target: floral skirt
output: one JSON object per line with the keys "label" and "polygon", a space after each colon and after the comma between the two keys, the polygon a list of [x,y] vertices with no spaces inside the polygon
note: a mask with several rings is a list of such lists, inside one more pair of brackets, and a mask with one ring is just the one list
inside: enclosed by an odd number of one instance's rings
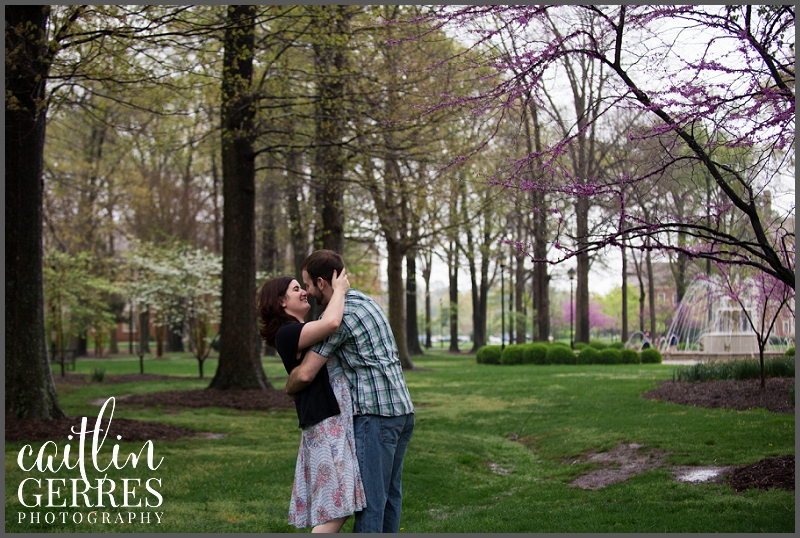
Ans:
{"label": "floral skirt", "polygon": [[331,520],[351,515],[367,506],[358,461],[356,457],[352,415],[352,401],[349,384],[344,374],[330,378],[330,382],[340,408],[340,414],[303,429],[296,466],[288,523],[299,528],[319,525]]}

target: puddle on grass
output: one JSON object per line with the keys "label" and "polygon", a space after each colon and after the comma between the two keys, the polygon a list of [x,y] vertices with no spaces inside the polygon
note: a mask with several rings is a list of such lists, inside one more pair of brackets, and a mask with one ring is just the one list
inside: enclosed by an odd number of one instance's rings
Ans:
{"label": "puddle on grass", "polygon": [[[103,406],[107,401],[109,397],[103,397],[105,398],[100,398],[92,400],[88,403],[95,406]],[[133,394],[126,394],[119,396],[115,396],[115,401],[121,401],[131,397]]]}
{"label": "puddle on grass", "polygon": [[512,474],[511,470],[505,468],[494,462],[487,462],[487,466],[496,474],[507,476]]}
{"label": "puddle on grass", "polygon": [[727,467],[716,467],[710,466],[708,467],[678,467],[673,469],[673,474],[676,480],[680,482],[688,482],[693,483],[706,482],[715,479],[728,469]]}
{"label": "puddle on grass", "polygon": [[197,435],[200,437],[208,439],[220,439],[228,436],[229,434],[220,433],[206,432],[201,432]]}

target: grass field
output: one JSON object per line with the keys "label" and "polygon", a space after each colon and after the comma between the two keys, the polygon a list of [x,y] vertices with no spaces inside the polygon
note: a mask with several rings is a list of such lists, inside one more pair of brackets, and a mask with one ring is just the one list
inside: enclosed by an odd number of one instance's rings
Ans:
{"label": "grass field", "polygon": [[[781,490],[734,492],[729,486],[715,483],[677,483],[668,468],[657,468],[598,490],[582,490],[568,484],[595,464],[574,463],[587,450],[607,451],[621,443],[635,443],[669,452],[666,465],[743,465],[771,456],[795,454],[795,415],[694,408],[643,399],[640,395],[662,379],[671,379],[673,367],[665,365],[561,366],[500,366],[476,364],[473,355],[452,356],[438,351],[413,359],[418,369],[405,374],[416,409],[416,428],[405,462],[402,532],[795,532],[795,493]],[[153,472],[141,462],[137,468],[109,469],[106,474],[122,488],[121,478],[160,478],[163,502],[158,508],[92,508],[109,513],[109,523],[71,523],[74,512],[89,513],[89,508],[48,508],[45,478],[65,478],[58,499],[70,499],[69,485],[77,470],[22,472],[16,458],[25,443],[6,443],[6,532],[297,532],[285,523],[299,437],[294,411],[244,412],[220,408],[188,409],[175,414],[157,409],[130,409],[119,403],[114,416],[163,422],[203,431],[229,434],[217,439],[192,438],[169,443],[154,442],[155,459],[164,458],[161,466]],[[216,360],[206,362],[206,380],[197,379],[197,362],[187,358],[145,361],[145,372],[187,376],[187,379],[119,385],[94,384],[61,392],[60,401],[67,415],[96,417],[99,410],[90,400],[133,393],[205,387],[216,366]],[[138,359],[78,360],[77,370],[89,373],[100,367],[106,374],[139,372]],[[42,489],[26,488],[24,501],[31,505],[33,493],[43,493],[41,508],[24,508],[18,500],[18,485],[27,477],[41,478]],[[277,358],[263,358],[265,370],[277,388],[282,388],[284,371]],[[127,523],[127,513],[161,512],[161,523],[138,521]],[[121,458],[142,448],[142,443],[119,443]],[[18,522],[20,515],[39,511],[40,523]],[[107,463],[112,440],[108,440],[99,459]],[[45,513],[54,512],[55,523],[44,522]],[[88,468],[89,479],[103,475]],[[34,456],[42,443],[33,443]],[[126,522],[114,521],[118,512]],[[352,519],[343,530],[352,530]]]}

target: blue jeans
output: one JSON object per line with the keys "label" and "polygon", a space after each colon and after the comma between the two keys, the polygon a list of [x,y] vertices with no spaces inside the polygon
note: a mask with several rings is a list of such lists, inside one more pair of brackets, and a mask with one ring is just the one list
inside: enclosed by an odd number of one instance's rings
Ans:
{"label": "blue jeans", "polygon": [[404,455],[414,428],[414,413],[395,417],[386,417],[374,415],[357,415],[353,417],[356,449],[367,503],[365,510],[356,513],[353,531],[359,533],[399,532],[402,498],[402,471]]}

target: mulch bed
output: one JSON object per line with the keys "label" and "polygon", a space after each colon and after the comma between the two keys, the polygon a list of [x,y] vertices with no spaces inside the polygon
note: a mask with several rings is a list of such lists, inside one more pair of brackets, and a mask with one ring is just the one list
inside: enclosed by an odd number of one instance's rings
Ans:
{"label": "mulch bed", "polygon": [[[760,380],[691,382],[677,381],[664,381],[659,383],[659,387],[644,394],[644,398],[700,407],[742,410],[760,408],[773,412],[795,413],[789,390],[794,383],[794,378],[768,378],[765,390],[760,389]],[[123,395],[117,398],[116,404],[121,406],[138,405],[150,407],[159,406],[167,408],[204,407],[225,407],[249,411],[262,411],[294,407],[293,403],[284,392],[276,389],[260,390],[233,390],[196,389],[166,391],[137,395]],[[737,493],[750,488],[768,489],[773,488],[795,490],[794,455],[763,459],[751,465],[732,468],[728,476],[728,481]],[[80,418],[74,417],[49,421],[19,420],[5,416],[5,440],[12,441],[62,440],[71,434],[70,428],[80,426]],[[113,418],[109,439],[115,440],[117,435],[121,435],[123,441],[170,440],[201,435],[204,433],[171,425],[120,418]],[[148,374],[106,375],[102,384],[114,384],[169,379],[192,379],[183,377]],[[88,375],[68,374],[63,378],[59,375],[53,376],[57,389],[93,383]],[[92,429],[96,420],[90,417],[88,427]],[[103,426],[109,425],[106,419]]]}
{"label": "mulch bed", "polygon": [[[294,402],[281,390],[274,389],[262,390],[238,390],[195,389],[164,391],[138,395],[116,395],[115,406],[141,405],[149,407],[158,406],[168,408],[224,407],[250,411],[266,411],[278,408],[294,408]],[[70,417],[47,421],[19,420],[7,415],[5,421],[5,441],[65,440],[71,433],[71,428],[80,428],[81,417]],[[198,431],[156,422],[143,421],[114,417],[112,421],[108,439],[116,441],[116,435],[122,435],[122,441],[162,440],[167,441],[201,435]],[[187,377],[152,374],[126,374],[106,375],[102,382],[91,381],[91,375],[69,373],[65,376],[53,375],[57,391],[67,388],[92,384],[107,385],[169,379],[173,380],[196,379]],[[96,422],[96,417],[89,417],[87,429],[93,429]],[[103,428],[108,427],[108,419],[101,421]]]}
{"label": "mulch bed", "polygon": [[200,408],[205,407],[225,407],[249,411],[264,411],[277,408],[294,408],[294,403],[282,390],[272,389],[263,390],[257,389],[235,389],[221,390],[207,388],[203,389],[166,391],[145,394],[133,395],[119,400],[120,405],[133,405]]}
{"label": "mulch bed", "polygon": [[738,494],[750,488],[756,488],[765,490],[773,488],[778,488],[795,491],[795,459],[793,455],[763,459],[753,464],[735,468],[729,477],[728,482]]}
{"label": "mulch bed", "polygon": [[[6,415],[5,420],[5,442],[16,441],[67,440],[67,435],[73,435],[73,441],[77,443],[78,437],[71,430],[80,431],[81,417],[70,417],[46,421],[20,420]],[[122,441],[139,441],[154,440],[170,441],[181,438],[199,436],[201,432],[181,427],[155,422],[142,421],[122,418],[112,418],[106,441],[116,443],[116,435],[122,435]],[[96,423],[96,417],[88,417],[87,430],[94,430]],[[93,433],[86,433],[86,446],[91,445]],[[109,424],[108,418],[101,420],[101,427],[105,430]]]}
{"label": "mulch bed", "polygon": [[699,382],[677,381],[661,381],[659,387],[643,394],[645,398],[698,407],[743,410],[760,408],[779,413],[795,413],[795,407],[791,400],[790,389],[795,382],[795,378],[766,378],[766,387],[762,391],[759,379],[739,380],[715,380]]}
{"label": "mulch bed", "polygon": [[145,373],[105,375],[102,382],[92,381],[90,375],[86,374],[67,373],[63,378],[60,373],[54,373],[53,378],[56,386],[62,385],[79,386],[94,384],[108,385],[142,381],[164,380],[175,379],[191,379],[191,378],[180,376],[173,376]]}

